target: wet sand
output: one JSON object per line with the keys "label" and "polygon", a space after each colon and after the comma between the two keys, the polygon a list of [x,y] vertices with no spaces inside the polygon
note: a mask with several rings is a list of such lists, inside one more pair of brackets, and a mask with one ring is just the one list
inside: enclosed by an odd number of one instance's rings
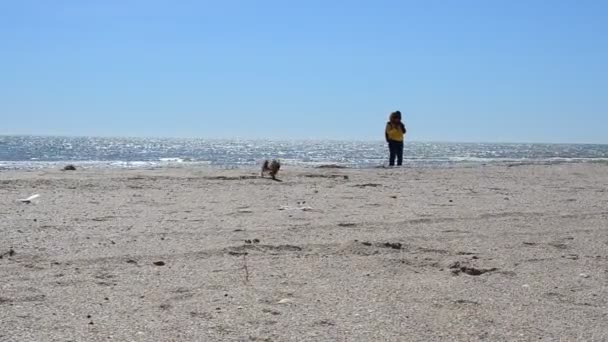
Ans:
{"label": "wet sand", "polygon": [[[280,174],[281,182],[258,178],[257,170],[164,169],[152,170],[3,171],[0,175],[0,341],[478,341],[608,341],[608,165],[572,164],[568,165],[387,170],[313,169],[284,170]],[[15,201],[36,193],[41,195],[30,205]]]}

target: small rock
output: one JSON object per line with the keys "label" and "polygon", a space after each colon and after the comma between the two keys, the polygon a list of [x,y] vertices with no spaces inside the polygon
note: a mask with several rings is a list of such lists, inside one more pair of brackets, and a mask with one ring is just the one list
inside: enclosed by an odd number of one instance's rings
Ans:
{"label": "small rock", "polygon": [[449,265],[448,264],[448,268],[453,269],[459,269],[461,267],[461,263],[458,261],[456,261],[454,262]]}
{"label": "small rock", "polygon": [[257,239],[253,239],[253,243],[256,244],[260,243],[260,240],[256,238]]}
{"label": "small rock", "polygon": [[11,257],[15,255],[15,251],[11,248],[11,249],[8,250],[10,251],[0,254],[0,259],[1,259],[5,256]]}
{"label": "small rock", "polygon": [[276,316],[280,315],[282,314],[278,311],[269,309],[262,309],[262,312],[267,313],[269,313]]}
{"label": "small rock", "polygon": [[590,278],[590,275],[589,275],[585,273],[581,273],[579,276],[583,278]]}
{"label": "small rock", "polygon": [[252,244],[252,240],[245,240],[244,242],[247,244]]}
{"label": "small rock", "polygon": [[466,266],[460,268],[460,271],[466,274],[473,276],[478,276],[487,273],[497,271],[497,269],[496,268],[484,269],[480,269],[472,267],[466,267]]}
{"label": "small rock", "polygon": [[279,304],[289,304],[293,302],[293,300],[286,298],[285,299],[281,299],[278,303]]}
{"label": "small rock", "polygon": [[449,202],[452,203],[454,201],[450,199]]}
{"label": "small rock", "polygon": [[161,261],[158,261],[153,263],[155,266],[165,266],[165,262]]}
{"label": "small rock", "polygon": [[87,315],[86,318],[90,319],[91,317],[91,315]]}
{"label": "small rock", "polygon": [[402,244],[400,243],[392,243],[388,242],[384,244],[385,247],[395,249],[402,249]]}
{"label": "small rock", "polygon": [[63,171],[75,171],[76,169],[77,168],[73,165],[69,164],[70,165],[66,165],[63,169]]}

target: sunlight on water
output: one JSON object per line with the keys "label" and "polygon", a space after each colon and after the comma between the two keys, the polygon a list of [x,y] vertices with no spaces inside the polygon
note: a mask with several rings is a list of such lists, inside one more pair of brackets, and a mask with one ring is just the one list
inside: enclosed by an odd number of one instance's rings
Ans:
{"label": "sunlight on water", "polygon": [[[192,165],[205,165],[223,167],[238,167],[255,165],[265,158],[280,158],[286,165],[313,166],[325,164],[335,164],[352,167],[374,167],[386,164],[387,151],[384,142],[330,141],[274,141],[137,138],[46,137],[0,136],[0,169],[11,169],[50,167],[71,162],[87,167],[108,167],[129,168]],[[465,164],[475,165],[497,163],[553,163],[576,162],[608,162],[608,145],[560,144],[504,144],[482,143],[430,143],[412,142],[405,145],[405,164],[412,166],[445,166]]]}

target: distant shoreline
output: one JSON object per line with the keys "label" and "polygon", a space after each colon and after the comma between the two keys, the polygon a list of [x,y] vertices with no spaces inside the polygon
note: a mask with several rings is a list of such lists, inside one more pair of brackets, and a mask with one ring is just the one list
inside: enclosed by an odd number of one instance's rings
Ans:
{"label": "distant shoreline", "polygon": [[[161,170],[165,169],[240,170],[258,170],[261,163],[254,163],[231,165],[212,164],[207,162],[163,162],[141,161],[42,161],[0,161],[0,171],[37,171],[59,170],[68,165],[74,165],[77,169],[94,170]],[[591,158],[567,159],[560,158],[553,160],[502,160],[480,161],[439,161],[433,162],[425,161],[421,162],[405,158],[403,167],[395,167],[394,170],[405,169],[450,168],[502,167],[535,166],[543,166],[577,164],[608,164],[608,158]],[[360,166],[333,163],[321,164],[283,163],[284,168],[299,169],[324,169],[357,170],[380,169],[392,169],[387,165],[383,164]]]}

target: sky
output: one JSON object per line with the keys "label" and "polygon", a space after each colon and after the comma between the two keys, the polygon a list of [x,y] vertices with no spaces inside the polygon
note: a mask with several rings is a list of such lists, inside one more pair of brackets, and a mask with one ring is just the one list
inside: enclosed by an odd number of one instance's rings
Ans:
{"label": "sky", "polygon": [[210,138],[332,139],[382,140],[387,116],[394,110],[402,111],[410,141],[531,142],[608,143],[608,1],[516,0],[417,0],[305,0],[225,0],[219,1],[95,0],[0,0],[0,134],[191,137]]}

